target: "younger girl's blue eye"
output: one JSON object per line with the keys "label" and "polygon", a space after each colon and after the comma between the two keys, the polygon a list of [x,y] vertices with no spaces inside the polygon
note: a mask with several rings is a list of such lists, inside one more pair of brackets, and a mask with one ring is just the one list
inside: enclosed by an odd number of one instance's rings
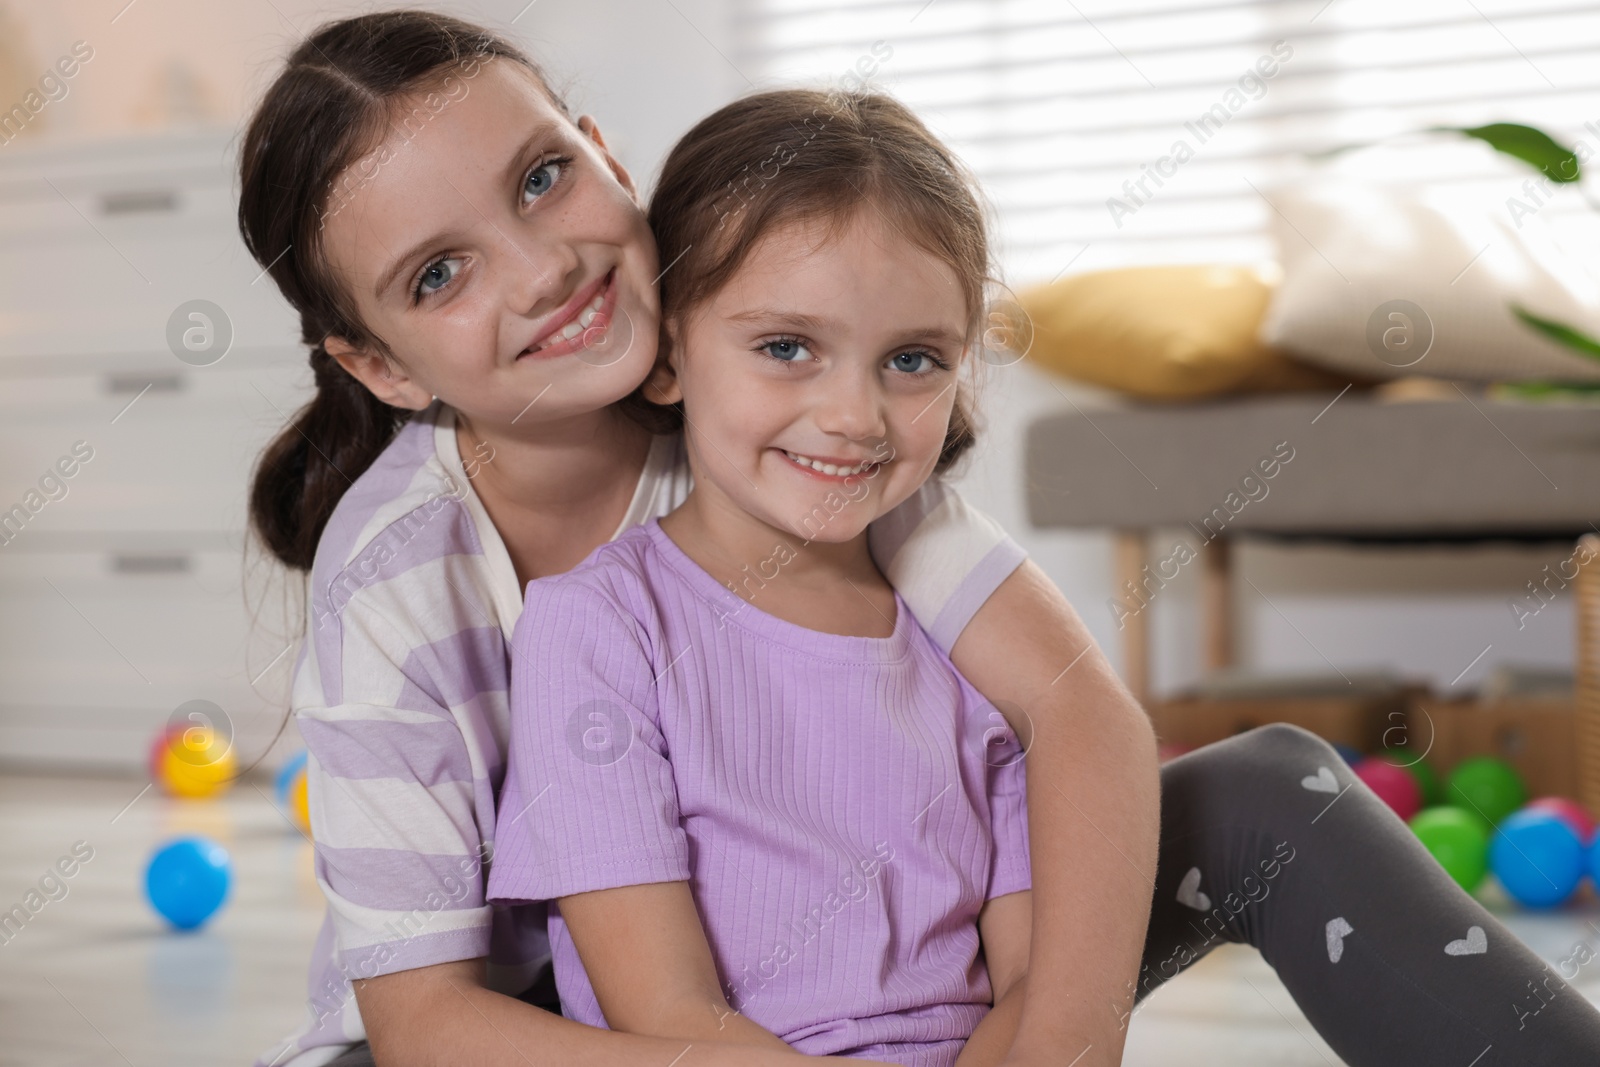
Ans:
{"label": "younger girl's blue eye", "polygon": [[762,350],[774,358],[784,362],[794,362],[804,358],[807,353],[807,348],[801,342],[791,339],[781,339],[769,342],[762,346]]}
{"label": "younger girl's blue eye", "polygon": [[525,182],[524,192],[528,199],[535,199],[542,196],[554,187],[560,176],[562,167],[562,161],[552,160],[535,168],[529,173]]}
{"label": "younger girl's blue eye", "polygon": [[435,261],[423,269],[417,284],[418,295],[427,295],[439,291],[451,282],[459,270],[460,259],[451,257]]}

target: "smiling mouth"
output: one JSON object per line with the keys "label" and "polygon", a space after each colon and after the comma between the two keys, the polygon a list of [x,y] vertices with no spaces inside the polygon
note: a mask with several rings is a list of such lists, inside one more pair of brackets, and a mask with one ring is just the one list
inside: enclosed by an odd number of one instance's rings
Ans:
{"label": "smiling mouth", "polygon": [[548,358],[566,354],[601,343],[614,317],[617,298],[615,268],[604,276],[592,297],[574,312],[561,327],[550,331],[539,343],[524,350],[518,357]]}
{"label": "smiling mouth", "polygon": [[840,465],[789,451],[780,449],[779,451],[794,464],[810,472],[830,477],[844,478],[862,475],[880,466],[880,461],[864,460],[852,465]]}

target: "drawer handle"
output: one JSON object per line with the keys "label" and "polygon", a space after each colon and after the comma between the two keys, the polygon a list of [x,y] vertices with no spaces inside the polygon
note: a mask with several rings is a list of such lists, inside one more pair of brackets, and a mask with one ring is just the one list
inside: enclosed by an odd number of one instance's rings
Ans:
{"label": "drawer handle", "polygon": [[175,190],[134,190],[106,193],[101,196],[100,209],[102,215],[122,215],[175,212],[178,208],[178,197]]}
{"label": "drawer handle", "polygon": [[117,574],[136,575],[172,575],[188,573],[192,568],[192,557],[186,553],[175,554],[114,554],[111,560],[113,572]]}
{"label": "drawer handle", "polygon": [[184,376],[180,373],[162,373],[158,374],[107,374],[106,379],[106,389],[114,395],[138,394],[147,390],[153,393],[180,393],[184,387]]}

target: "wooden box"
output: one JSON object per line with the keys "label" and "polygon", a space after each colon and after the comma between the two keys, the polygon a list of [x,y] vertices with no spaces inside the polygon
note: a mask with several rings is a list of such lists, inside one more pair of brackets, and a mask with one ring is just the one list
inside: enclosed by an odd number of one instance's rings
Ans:
{"label": "wooden box", "polygon": [[1348,745],[1367,753],[1381,746],[1385,731],[1405,722],[1411,693],[1401,688],[1385,693],[1370,693],[1356,696],[1189,698],[1150,702],[1146,707],[1158,738],[1164,743],[1195,747],[1218,741],[1261,725],[1285,721],[1303,727],[1330,742]]}
{"label": "wooden box", "polygon": [[[1404,739],[1408,748],[1414,745],[1443,779],[1457,763],[1474,756],[1495,756],[1513,766],[1523,778],[1531,797],[1555,795],[1578,799],[1578,771],[1576,755],[1576,705],[1573,697],[1519,696],[1484,702],[1473,700],[1442,701],[1426,697],[1413,698],[1406,719]],[[1390,734],[1391,743],[1402,739],[1399,734]]]}

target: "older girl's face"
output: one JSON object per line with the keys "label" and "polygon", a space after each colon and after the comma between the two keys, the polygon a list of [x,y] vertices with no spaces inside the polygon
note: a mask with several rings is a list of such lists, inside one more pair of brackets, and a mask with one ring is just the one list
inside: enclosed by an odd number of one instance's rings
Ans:
{"label": "older girl's face", "polygon": [[608,151],[590,119],[574,125],[550,102],[530,72],[512,61],[491,59],[453,71],[434,92],[409,98],[392,115],[387,139],[335,179],[322,216],[325,254],[368,329],[387,344],[394,359],[334,337],[326,349],[381,398],[397,406],[419,409],[437,395],[482,426],[527,428],[598,410],[629,394],[645,378],[655,359],[658,317],[656,248],[630,178]]}

